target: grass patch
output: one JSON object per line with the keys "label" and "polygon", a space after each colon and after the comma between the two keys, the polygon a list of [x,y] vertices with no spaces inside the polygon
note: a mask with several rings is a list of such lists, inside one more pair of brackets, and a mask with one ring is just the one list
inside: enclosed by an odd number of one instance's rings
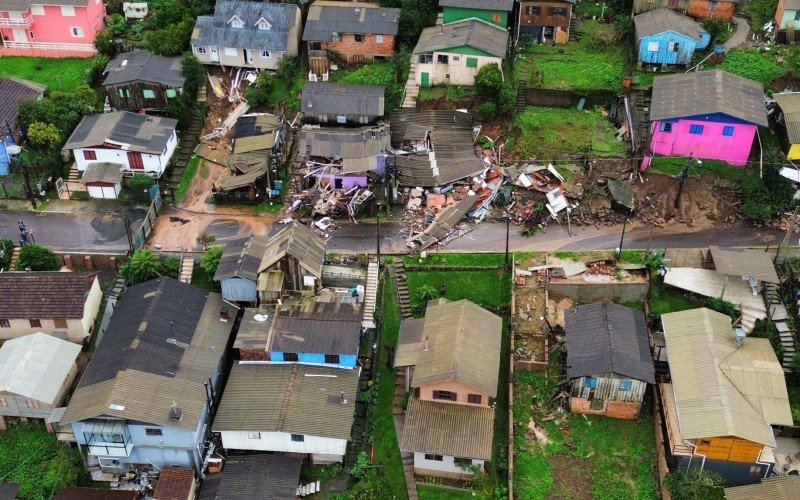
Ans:
{"label": "grass patch", "polygon": [[16,77],[26,79],[41,84],[46,85],[48,90],[71,90],[80,85],[85,83],[88,70],[92,63],[92,58],[57,58],[17,57],[0,57],[0,77]]}
{"label": "grass patch", "polygon": [[437,290],[442,283],[446,286],[446,298],[453,301],[467,299],[496,314],[509,301],[511,284],[507,277],[507,273],[499,270],[483,271],[448,271],[407,271],[407,281],[412,300],[412,305],[418,308],[419,304],[414,292],[425,284]]}
{"label": "grass patch", "polygon": [[181,203],[185,197],[190,186],[198,170],[200,163],[203,161],[201,157],[194,155],[186,165],[176,190],[174,199],[176,203]]}
{"label": "grass patch", "polygon": [[213,275],[209,275],[200,265],[196,263],[193,269],[191,280],[191,284],[208,291],[215,292],[219,292],[220,288],[219,284],[213,280]]}
{"label": "grass patch", "polygon": [[581,256],[579,253],[571,251],[555,251],[552,255],[556,258],[566,260],[580,260]]}
{"label": "grass patch", "polygon": [[450,488],[445,488],[432,485],[417,484],[417,489],[420,500],[462,500],[478,498],[489,498],[481,494],[473,495],[472,491],[454,489]]}
{"label": "grass patch", "polygon": [[394,82],[394,73],[390,63],[387,62],[383,63],[374,63],[361,66],[354,70],[341,69],[331,72],[330,77],[330,81],[353,84],[365,84],[386,85]]}
{"label": "grass patch", "polygon": [[644,309],[644,302],[642,301],[630,301],[622,303],[622,305],[631,309],[639,311],[643,311]]}
{"label": "grass patch", "polygon": [[32,425],[12,425],[7,432],[0,434],[0,481],[21,484],[18,496],[21,500],[51,498],[60,487],[79,485],[87,481],[80,452],[76,449],[70,449],[65,444],[58,441],[54,435],[48,433],[43,427]]}
{"label": "grass patch", "polygon": [[676,312],[702,307],[703,304],[671,288],[660,283],[661,278],[656,278],[651,287],[649,304],[651,317],[660,321],[660,316],[665,313]]}
{"label": "grass patch", "polygon": [[10,173],[7,175],[0,177],[0,194],[6,198],[24,199],[25,195],[24,175],[20,173]]}
{"label": "grass patch", "polygon": [[721,69],[734,74],[757,81],[768,87],[776,79],[787,74],[790,70],[789,64],[781,64],[776,61],[776,54],[774,51],[766,52],[761,52],[755,49],[733,49],[728,52],[724,61],[716,68]]}
{"label": "grass patch", "polygon": [[[732,166],[723,161],[710,159],[703,159],[701,164],[693,164],[689,170],[689,176],[707,175],[710,174],[726,179],[739,182],[749,175],[750,171],[746,168]],[[687,159],[682,157],[654,157],[651,162],[649,168],[668,175],[678,176],[685,166]]]}
{"label": "grass patch", "polygon": [[594,155],[603,157],[612,156],[623,157],[626,153],[626,143],[616,140],[613,124],[596,111],[528,106],[523,113],[516,116],[512,125],[518,132],[519,136],[515,144],[515,152],[525,158],[553,159],[567,154],[591,151]]}
{"label": "grass patch", "polygon": [[279,201],[271,203],[273,204],[267,203],[263,203],[255,206],[253,210],[257,213],[268,213],[275,214],[280,212],[283,208],[284,204]]}
{"label": "grass patch", "polygon": [[470,254],[454,253],[438,253],[436,254],[429,254],[424,260],[417,254],[403,257],[404,264],[409,265],[436,266],[476,266],[487,267],[502,266],[505,262],[505,258],[504,254],[494,253],[480,254],[474,253]]}
{"label": "grass patch", "polygon": [[422,102],[444,98],[448,101],[453,101],[474,96],[474,91],[472,87],[448,85],[425,88],[420,88],[417,101]]}
{"label": "grass patch", "polygon": [[619,261],[632,264],[643,264],[644,262],[645,252],[637,250],[624,250],[620,252],[620,256]]}

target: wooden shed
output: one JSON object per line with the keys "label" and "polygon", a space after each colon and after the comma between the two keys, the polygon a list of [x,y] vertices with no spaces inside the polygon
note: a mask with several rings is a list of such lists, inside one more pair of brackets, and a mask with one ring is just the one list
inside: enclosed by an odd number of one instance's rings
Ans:
{"label": "wooden shed", "polygon": [[122,170],[124,166],[116,163],[103,162],[89,164],[80,180],[86,187],[90,197],[94,198],[109,199],[117,199],[121,190],[121,183],[123,176]]}

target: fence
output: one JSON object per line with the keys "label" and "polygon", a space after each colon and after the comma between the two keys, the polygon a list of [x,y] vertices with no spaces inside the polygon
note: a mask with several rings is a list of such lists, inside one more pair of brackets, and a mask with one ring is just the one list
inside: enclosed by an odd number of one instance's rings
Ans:
{"label": "fence", "polygon": [[158,185],[154,185],[151,189],[152,200],[141,226],[137,231],[131,232],[129,221],[126,219],[125,223],[131,249],[134,252],[143,247],[154,230],[159,211],[163,203]]}

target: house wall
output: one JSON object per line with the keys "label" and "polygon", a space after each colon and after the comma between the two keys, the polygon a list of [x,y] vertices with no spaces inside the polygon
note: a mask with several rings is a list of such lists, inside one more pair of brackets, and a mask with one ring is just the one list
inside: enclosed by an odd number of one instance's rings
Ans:
{"label": "house wall", "polygon": [[3,391],[0,393],[0,416],[38,418],[43,419],[49,416],[52,411],[58,405],[53,405],[19,395]]}
{"label": "house wall", "polygon": [[295,442],[291,440],[291,433],[262,431],[258,432],[258,438],[250,438],[250,431],[220,431],[223,445],[226,449],[253,451],[267,451],[308,454],[317,454],[338,456],[340,461],[346,452],[347,440],[316,436],[304,435],[304,442]]}
{"label": "house wall", "polygon": [[76,343],[81,344],[88,334],[84,329],[83,324],[81,319],[67,319],[67,328],[56,328],[54,319],[39,318],[41,323],[41,327],[31,327],[30,322],[28,318],[3,318],[9,320],[10,328],[0,327],[0,340],[6,340],[20,337],[26,335],[39,332],[47,333],[52,335],[56,332],[66,332],[66,340]]}
{"label": "house wall", "polygon": [[[90,163],[105,162],[119,163],[124,166],[123,172],[146,173],[160,177],[167,165],[177,145],[177,137],[174,131],[172,137],[168,140],[165,151],[159,155],[153,154],[141,153],[144,168],[141,170],[134,170],[130,168],[127,151],[122,149],[96,147],[98,148],[84,148],[72,150],[78,170],[83,173]],[[84,150],[96,151],[96,160],[85,160],[83,153]]]}
{"label": "house wall", "polygon": [[[643,381],[614,376],[607,377],[601,376],[596,376],[596,387],[592,388],[586,387],[586,377],[572,379],[570,385],[570,395],[574,397],[590,399],[598,399],[627,402],[642,402],[648,385]],[[623,381],[631,381],[631,388],[628,392],[620,390],[620,386]]]}
{"label": "house wall", "polygon": [[[124,110],[136,112],[142,109],[149,110],[165,110],[170,99],[166,94],[167,89],[172,89],[179,93],[181,89],[178,87],[173,87],[157,83],[151,82],[136,81],[104,86],[112,107],[118,110]],[[152,90],[156,96],[151,99],[144,97],[144,90]],[[120,96],[120,90],[126,90],[129,96],[124,97]]]}
{"label": "house wall", "polygon": [[443,7],[443,23],[449,23],[472,18],[476,18],[504,28],[508,27],[508,18],[509,12],[500,10],[489,10],[454,7]]}
{"label": "house wall", "polygon": [[[419,386],[419,399],[428,400],[446,403],[456,403],[471,406],[478,406],[489,407],[489,394],[478,389],[456,381],[446,381],[427,385]],[[433,398],[433,394],[434,390],[455,392],[457,395],[457,400],[455,402]],[[468,394],[478,394],[482,396],[482,402],[480,405],[468,403]],[[416,385],[412,381],[412,386]]]}
{"label": "house wall", "polygon": [[100,306],[102,301],[103,293],[99,283],[99,280],[95,277],[86,299],[84,306],[84,313],[81,322],[82,331],[85,337],[89,337],[93,328],[97,316],[99,312]]}
{"label": "house wall", "polygon": [[221,290],[221,294],[224,299],[233,302],[242,302],[255,303],[257,300],[257,284],[255,281],[237,277],[220,280]]}
{"label": "house wall", "polygon": [[[352,368],[356,366],[357,356],[356,354],[339,354],[339,364],[325,363],[325,354],[319,353],[296,353],[298,356],[298,362],[304,364],[325,365],[327,366]],[[284,353],[276,351],[269,351],[269,359],[274,362],[284,362]]]}
{"label": "house wall", "polygon": [[[425,459],[425,452],[414,452],[414,469],[415,473],[422,475],[434,476],[457,480],[468,480],[472,478],[473,474],[455,464],[455,456],[442,455],[442,461],[431,460]],[[472,458],[472,464],[484,470],[484,460],[476,459]]]}
{"label": "house wall", "polygon": [[[480,68],[488,64],[495,63],[502,69],[502,58],[483,54],[479,55],[473,50],[466,50],[470,47],[465,47],[449,52],[433,52],[433,62],[429,64],[418,62],[415,77],[417,85],[423,86],[423,73],[429,74],[428,86],[441,84],[462,85],[473,85],[475,76]],[[448,64],[437,62],[439,54],[448,56]],[[467,59],[477,59],[477,67],[467,67]]]}
{"label": "house wall", "polygon": [[[655,120],[652,124],[652,136],[650,146],[652,152],[658,155],[667,156],[687,156],[691,154],[696,158],[721,160],[735,166],[742,166],[746,164],[757,128],[756,125],[732,122],[711,121],[706,117],[693,117],[693,119],[680,119],[672,122],[672,128],[670,132],[664,132],[660,131],[661,121]],[[689,134],[691,125],[702,125],[704,129],[702,134]],[[734,126],[733,136],[722,136],[724,126]]]}
{"label": "house wall", "polygon": [[573,413],[584,414],[601,415],[619,419],[637,419],[641,410],[642,403],[603,400],[603,405],[601,409],[591,409],[592,400],[586,398],[570,397],[570,411]]}
{"label": "house wall", "polygon": [[[672,64],[685,65],[691,63],[696,48],[703,48],[707,46],[710,40],[710,35],[703,33],[699,44],[695,39],[670,31],[655,35],[643,37],[637,37],[637,48],[638,60],[640,63],[655,64]],[[670,43],[678,43],[678,51],[670,50]],[[657,44],[655,52],[651,50],[653,44]]]}
{"label": "house wall", "polygon": [[[35,4],[23,13],[22,17],[32,16],[33,22],[28,28],[0,28],[4,40],[11,42],[8,46],[16,51],[13,55],[25,55],[51,57],[90,57],[98,53],[93,45],[95,34],[105,26],[105,7],[101,0],[87,0],[86,6],[75,6],[70,10],[75,15],[66,15],[60,6]],[[72,27],[83,27],[83,37],[72,36]],[[13,16],[7,11],[0,11],[0,17],[18,17],[17,13]]]}
{"label": "house wall", "polygon": [[[372,115],[364,116],[366,115],[348,114],[343,115],[313,114],[304,114],[304,121],[312,123],[327,124],[338,126],[344,125],[338,121],[338,117],[344,116],[346,124],[370,125],[376,122],[380,116]],[[304,111],[311,111],[311,108],[306,107]]]}
{"label": "house wall", "polygon": [[727,461],[755,463],[764,445],[733,436],[726,436],[692,440],[693,444],[697,446],[696,453],[704,455],[709,459]]}
{"label": "house wall", "polygon": [[[761,478],[766,477],[773,468],[773,464],[757,464],[753,462],[736,462],[707,459],[703,462],[700,457],[696,456],[691,457],[687,456],[674,456],[677,460],[676,468],[686,470],[690,467],[695,468],[703,466],[703,470],[709,470],[720,474],[725,480],[727,487],[740,486],[751,484],[756,484],[761,482]],[[756,467],[758,472],[750,473],[751,467]],[[752,500],[760,500],[755,498]]]}
{"label": "house wall", "polygon": [[730,20],[735,13],[736,3],[732,2],[709,0],[690,0],[686,12],[689,16],[701,19],[715,18],[720,19]]}
{"label": "house wall", "polygon": [[376,35],[363,35],[363,42],[356,42],[354,34],[340,34],[340,40],[337,42],[324,42],[320,44],[320,50],[325,50],[336,53],[345,59],[349,63],[372,62],[376,56],[387,58],[392,56],[394,52],[395,40],[395,35],[382,35],[382,42],[378,43]]}
{"label": "house wall", "polygon": [[336,180],[341,180],[341,188],[348,190],[358,186],[359,187],[366,188],[368,184],[368,179],[366,175],[344,175],[322,174],[317,176],[317,182],[326,185],[332,182],[335,187],[336,185]]}
{"label": "house wall", "polygon": [[315,278],[315,284],[312,286],[304,286],[304,276],[311,276],[311,274],[301,267],[298,260],[288,255],[286,255],[275,264],[267,270],[280,270],[284,272],[284,283],[286,291],[300,293],[304,295],[314,295],[316,289],[319,284],[319,279]]}
{"label": "house wall", "polygon": [[689,4],[689,0],[664,0],[634,0],[633,5],[633,13],[636,14],[646,12],[660,8],[668,8],[680,12],[685,13]]}
{"label": "house wall", "polygon": [[[566,43],[569,39],[569,23],[572,11],[572,5],[566,2],[539,0],[537,1],[525,1],[521,2],[519,8],[517,32],[517,40],[521,36],[530,36],[534,37],[540,41],[543,41],[544,29],[546,27],[554,28],[552,38],[548,38],[558,43]],[[551,15],[548,9],[552,7],[560,7],[566,9],[565,15]],[[528,7],[539,7],[540,14],[527,14]]]}

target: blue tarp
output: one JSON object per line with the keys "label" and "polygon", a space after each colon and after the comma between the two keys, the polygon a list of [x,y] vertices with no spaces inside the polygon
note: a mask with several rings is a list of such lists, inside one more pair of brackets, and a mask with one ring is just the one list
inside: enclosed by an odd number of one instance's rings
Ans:
{"label": "blue tarp", "polygon": [[0,176],[4,176],[9,174],[9,158],[3,141],[0,141]]}

